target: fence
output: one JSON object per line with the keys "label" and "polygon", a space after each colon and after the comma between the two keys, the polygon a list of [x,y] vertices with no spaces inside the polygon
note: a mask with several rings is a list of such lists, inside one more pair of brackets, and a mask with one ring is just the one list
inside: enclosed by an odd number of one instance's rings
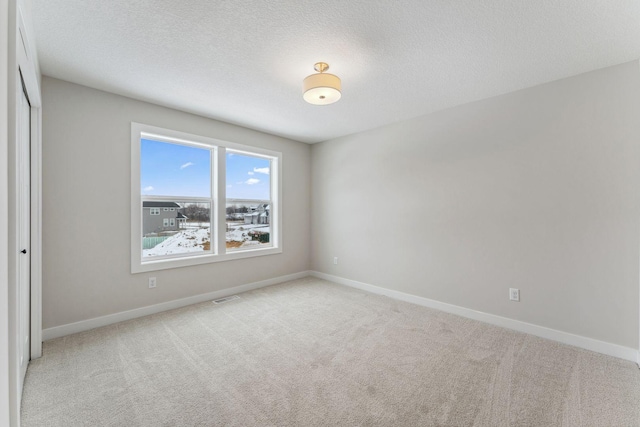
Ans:
{"label": "fence", "polygon": [[143,237],[142,241],[143,249],[151,249],[162,242],[172,236],[156,236],[154,237]]}

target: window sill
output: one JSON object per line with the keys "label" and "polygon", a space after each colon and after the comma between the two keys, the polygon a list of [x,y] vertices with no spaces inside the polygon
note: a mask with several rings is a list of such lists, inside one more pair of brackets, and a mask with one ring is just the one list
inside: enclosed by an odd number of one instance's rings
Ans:
{"label": "window sill", "polygon": [[270,247],[268,248],[263,248],[239,251],[230,252],[218,255],[210,254],[187,256],[178,258],[145,261],[140,263],[133,263],[131,267],[131,273],[134,274],[160,270],[170,269],[205,264],[257,257],[282,253],[282,249],[278,247]]}

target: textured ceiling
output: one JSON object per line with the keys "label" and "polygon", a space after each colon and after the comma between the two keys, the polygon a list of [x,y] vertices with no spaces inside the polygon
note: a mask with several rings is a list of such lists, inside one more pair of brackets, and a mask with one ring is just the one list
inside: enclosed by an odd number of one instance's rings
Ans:
{"label": "textured ceiling", "polygon": [[[276,1],[254,0],[32,0],[38,51],[42,74],[306,142],[316,142],[377,127],[385,124],[604,67],[640,58],[640,1],[634,0],[359,0],[296,0]],[[342,80],[342,99],[336,104],[321,106],[306,105],[301,96],[302,81],[317,61],[325,61]]]}

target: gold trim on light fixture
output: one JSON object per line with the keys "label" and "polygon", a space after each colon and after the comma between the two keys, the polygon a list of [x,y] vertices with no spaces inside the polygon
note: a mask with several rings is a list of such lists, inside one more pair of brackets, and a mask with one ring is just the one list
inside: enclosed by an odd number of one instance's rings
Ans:
{"label": "gold trim on light fixture", "polygon": [[319,73],[307,76],[303,82],[304,93],[303,97],[306,102],[316,105],[326,105],[331,104],[337,101],[341,98],[341,80],[337,76],[324,72],[329,69],[328,63],[319,62],[314,65],[314,69]]}

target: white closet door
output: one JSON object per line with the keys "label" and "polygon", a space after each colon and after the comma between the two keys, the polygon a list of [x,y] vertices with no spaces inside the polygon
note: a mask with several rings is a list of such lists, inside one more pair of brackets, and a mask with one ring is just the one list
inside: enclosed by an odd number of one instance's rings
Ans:
{"label": "white closet door", "polygon": [[31,285],[30,273],[31,269],[30,232],[31,220],[30,167],[31,125],[30,121],[31,109],[28,99],[20,83],[17,112],[18,116],[17,145],[18,167],[18,185],[17,228],[19,249],[21,253],[18,256],[18,274],[17,313],[19,326],[17,330],[18,335],[19,391],[21,392],[25,374],[30,357],[30,307],[31,299],[30,295]]}

